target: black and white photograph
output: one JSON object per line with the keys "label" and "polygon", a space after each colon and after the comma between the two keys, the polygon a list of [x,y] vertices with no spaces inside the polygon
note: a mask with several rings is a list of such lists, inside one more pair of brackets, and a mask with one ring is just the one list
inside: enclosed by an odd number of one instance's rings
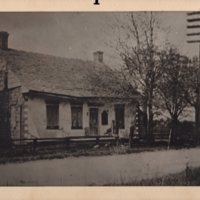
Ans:
{"label": "black and white photograph", "polygon": [[200,11],[135,11],[133,12],[0,12],[0,186],[200,186],[200,180]]}

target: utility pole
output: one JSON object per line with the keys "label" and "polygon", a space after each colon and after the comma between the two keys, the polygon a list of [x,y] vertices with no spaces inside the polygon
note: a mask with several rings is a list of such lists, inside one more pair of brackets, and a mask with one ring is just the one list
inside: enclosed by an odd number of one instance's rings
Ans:
{"label": "utility pole", "polygon": [[195,119],[196,127],[196,133],[198,136],[198,140],[200,137],[200,11],[196,11],[198,12],[191,12],[187,13],[188,18],[187,21],[187,30],[191,32],[187,33],[188,38],[187,43],[198,44],[198,52],[199,50],[198,57],[198,62],[197,87],[197,99],[196,104],[197,102],[196,109]]}

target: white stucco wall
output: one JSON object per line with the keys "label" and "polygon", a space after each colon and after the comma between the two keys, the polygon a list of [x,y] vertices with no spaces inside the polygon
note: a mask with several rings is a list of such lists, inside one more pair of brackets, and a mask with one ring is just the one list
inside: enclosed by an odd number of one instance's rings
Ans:
{"label": "white stucco wall", "polygon": [[[60,102],[59,107],[59,130],[50,130],[46,128],[47,124],[46,113],[46,104],[44,99],[40,98],[34,98],[28,100],[28,130],[29,134],[36,137],[45,138],[57,138],[69,136],[85,136],[85,128],[89,128],[89,108],[86,102],[83,105],[83,129],[71,129],[71,107],[69,102]],[[115,116],[114,103],[108,104],[102,107],[98,107],[99,135],[104,135],[107,129],[112,128],[112,120],[115,120]],[[128,135],[129,133],[131,121],[135,118],[135,105],[125,104],[125,128],[120,131],[120,135]],[[104,110],[108,111],[108,125],[102,125],[101,115]]]}
{"label": "white stucco wall", "polygon": [[[45,100],[43,99],[37,98],[33,98],[35,99],[29,99],[28,102],[28,130],[29,134],[34,135],[37,137],[38,136],[41,138],[54,138],[65,137],[68,133],[66,128],[64,131],[64,126],[65,126],[62,122],[62,121],[65,116],[65,114],[67,115],[67,106],[63,106],[62,102],[59,106],[59,130],[51,130],[47,129],[46,107]],[[34,133],[32,128],[34,124],[35,128],[36,132],[35,130]]]}
{"label": "white stucco wall", "polygon": [[28,130],[29,134],[36,137],[45,138],[57,138],[69,136],[84,136],[85,134],[84,128],[89,126],[89,124],[88,107],[86,103],[83,104],[83,129],[71,129],[71,107],[69,102],[60,102],[59,105],[59,129],[57,130],[51,130],[46,128],[47,124],[46,111],[46,104],[44,99],[40,98],[34,98],[28,100]]}
{"label": "white stucco wall", "polygon": [[[99,107],[99,132],[100,135],[104,135],[109,128],[112,128],[112,122],[115,118],[114,105],[112,104],[108,104],[102,107]],[[101,116],[104,110],[108,112],[108,125],[102,125]]]}
{"label": "white stucco wall", "polygon": [[[99,120],[100,124],[99,128],[100,130],[99,134],[103,136],[106,131],[106,130],[112,127],[112,121],[115,120],[115,113],[114,104],[107,104],[106,106],[102,107],[99,108]],[[124,123],[124,129],[120,129],[119,132],[119,136],[122,137],[128,137],[130,129],[131,123],[134,119],[135,121],[135,116],[136,108],[134,104],[131,104],[127,103],[126,105],[125,103],[124,118],[125,116]],[[104,110],[108,110],[108,125],[102,125],[101,119],[101,115]]]}

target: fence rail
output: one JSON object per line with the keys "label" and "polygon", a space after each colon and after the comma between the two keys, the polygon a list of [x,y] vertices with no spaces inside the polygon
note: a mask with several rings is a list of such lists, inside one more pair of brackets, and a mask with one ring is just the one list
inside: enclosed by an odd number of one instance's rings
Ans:
{"label": "fence rail", "polygon": [[[113,136],[101,136],[97,135],[99,136],[73,136],[58,138],[36,138],[18,139],[12,139],[12,144],[17,146],[18,145],[33,145],[31,144],[37,145],[44,144],[61,143],[65,143],[67,144],[72,143],[91,142],[96,142],[96,144],[98,144],[102,142],[106,142],[113,141],[117,138]],[[154,134],[154,139],[157,140],[167,140],[169,139],[169,135],[168,133],[165,133],[161,134]],[[142,139],[143,138],[142,135],[138,136]]]}
{"label": "fence rail", "polygon": [[71,137],[53,138],[36,138],[18,139],[12,139],[12,145],[15,146],[31,146],[34,148],[38,147],[42,145],[57,144],[63,144],[68,145],[72,143],[79,143],[90,142],[94,142],[95,144],[99,144],[105,142],[110,142],[115,140],[115,137],[111,136],[69,136]]}
{"label": "fence rail", "polygon": [[154,134],[154,139],[159,140],[168,140],[169,138],[169,133],[165,133],[163,134]]}

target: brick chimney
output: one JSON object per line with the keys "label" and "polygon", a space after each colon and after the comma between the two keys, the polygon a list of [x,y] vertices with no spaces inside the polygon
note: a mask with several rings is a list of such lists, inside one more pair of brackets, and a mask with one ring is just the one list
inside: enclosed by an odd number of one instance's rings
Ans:
{"label": "brick chimney", "polygon": [[0,49],[5,50],[9,49],[8,48],[8,36],[9,36],[8,32],[2,31],[0,31]]}
{"label": "brick chimney", "polygon": [[103,52],[101,51],[97,51],[93,53],[94,61],[95,62],[103,63]]}

